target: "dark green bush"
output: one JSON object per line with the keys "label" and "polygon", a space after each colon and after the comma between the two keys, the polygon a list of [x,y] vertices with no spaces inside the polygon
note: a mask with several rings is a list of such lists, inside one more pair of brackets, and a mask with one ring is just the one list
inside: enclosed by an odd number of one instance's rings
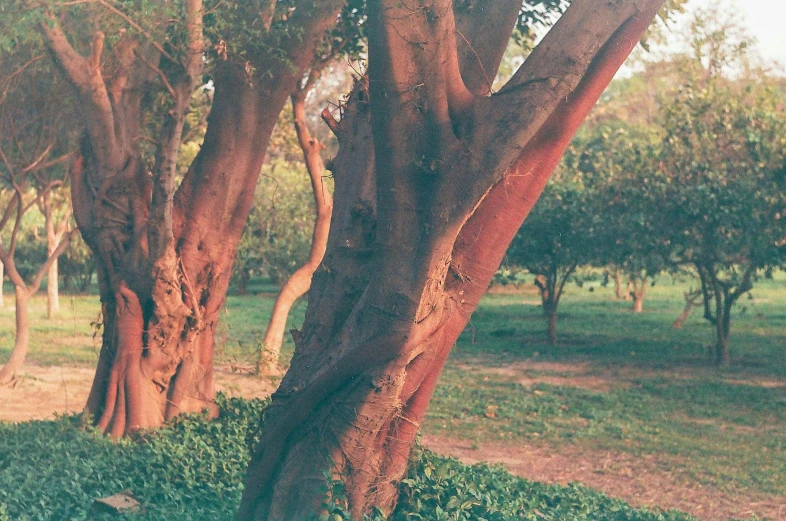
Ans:
{"label": "dark green bush", "polygon": [[[214,422],[200,416],[183,417],[162,430],[145,434],[134,440],[113,441],[96,432],[80,428],[80,419],[73,417],[20,424],[0,424],[0,520],[44,520],[63,521],[87,519],[93,499],[129,489],[141,500],[144,512],[123,518],[137,520],[232,520],[239,501],[248,458],[248,447],[254,440],[259,416],[266,402],[220,398],[221,416]],[[690,521],[690,516],[678,513],[648,513],[580,486],[550,486],[515,478],[501,468],[483,465],[467,466],[418,448],[407,477],[403,480],[401,500],[391,519],[395,521],[425,520],[482,521],[534,520],[589,521]],[[336,505],[331,513],[330,520],[343,518],[342,509]]]}

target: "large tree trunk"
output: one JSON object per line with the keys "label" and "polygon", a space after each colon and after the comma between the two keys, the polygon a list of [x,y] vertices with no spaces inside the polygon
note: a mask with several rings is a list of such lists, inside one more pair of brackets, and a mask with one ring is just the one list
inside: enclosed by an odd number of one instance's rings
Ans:
{"label": "large tree trunk", "polygon": [[[452,1],[443,0],[417,10],[384,0],[369,4],[370,91],[357,87],[336,130],[341,147],[332,167],[336,184],[333,224],[322,269],[315,274],[303,329],[295,335],[296,351],[290,367],[265,414],[262,437],[252,457],[239,516],[242,520],[301,520],[321,511],[324,501],[332,502],[325,478],[342,482],[347,507],[356,519],[375,507],[389,514],[394,507],[411,448],[446,359],[500,263],[507,248],[582,120],[651,20],[661,2],[620,2],[612,5],[576,0],[498,97],[474,98],[456,73],[455,34],[477,34],[453,27]],[[495,2],[492,11],[505,5],[511,18],[508,30],[480,33],[503,49],[521,3]],[[487,45],[472,45],[481,60]],[[471,117],[480,106],[491,107],[490,112]],[[477,9],[475,22],[483,24],[486,13]],[[480,69],[495,71],[499,61]],[[555,79],[541,86],[543,76]]]}
{"label": "large tree trunk", "polygon": [[308,172],[315,201],[315,221],[308,261],[290,276],[281,289],[276,299],[263,343],[258,366],[258,374],[271,374],[276,372],[290,309],[297,299],[304,295],[310,288],[313,275],[322,261],[327,245],[333,206],[332,196],[323,182],[325,169],[320,153],[324,146],[310,134],[307,124],[304,101],[309,91],[304,89],[297,92],[291,97],[295,128]]}
{"label": "large tree trunk", "polygon": [[0,371],[0,384],[6,383],[14,379],[17,373],[22,366],[29,350],[30,331],[29,312],[29,305],[30,295],[27,288],[17,286],[15,289],[15,342],[9,359]]}
{"label": "large tree trunk", "polygon": [[87,406],[100,428],[116,437],[139,429],[154,428],[178,414],[205,410],[214,415],[213,356],[218,315],[225,301],[234,256],[249,211],[269,138],[286,100],[314,56],[315,49],[326,29],[334,23],[341,2],[333,0],[296,9],[287,22],[290,32],[273,34],[271,47],[283,49],[285,54],[258,52],[236,63],[234,56],[218,61],[213,77],[215,92],[203,146],[179,186],[175,187],[177,153],[191,94],[201,79],[203,44],[201,37],[201,1],[186,0],[188,50],[178,82],[168,86],[175,102],[164,124],[152,180],[148,176],[139,146],[144,115],[143,96],[155,75],[150,66],[161,58],[150,42],[131,42],[123,48],[122,65],[108,81],[98,66],[103,36],[96,32],[90,58],[81,57],[72,49],[56,21],[41,28],[80,93],[87,129],[78,166],[73,169],[72,196],[78,226],[97,259],[104,325],[102,349]]}

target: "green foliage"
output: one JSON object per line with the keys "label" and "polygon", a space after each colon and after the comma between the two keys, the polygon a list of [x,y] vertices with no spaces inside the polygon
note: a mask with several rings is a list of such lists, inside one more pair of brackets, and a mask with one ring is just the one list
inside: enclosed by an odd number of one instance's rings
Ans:
{"label": "green foliage", "polygon": [[[249,453],[264,402],[219,397],[220,417],[214,422],[200,416],[181,417],[160,431],[140,434],[136,439],[115,441],[79,426],[78,418],[66,417],[53,421],[0,425],[0,519],[39,520],[86,519],[93,500],[128,489],[142,502],[142,513],[121,516],[130,520],[209,520],[233,519],[240,496]],[[402,482],[402,497],[391,521],[429,520],[488,521],[555,519],[573,521],[691,521],[689,515],[677,513],[649,513],[580,486],[565,487],[544,485],[515,478],[501,468],[482,465],[467,467],[454,460],[437,456],[425,450],[416,450],[408,476]],[[350,519],[336,502],[326,517],[330,520]],[[372,519],[381,521],[385,518],[379,512]],[[110,519],[114,517],[99,515],[90,519]],[[334,495],[340,496],[341,488],[333,488]]]}
{"label": "green foliage", "polygon": [[11,518],[21,520],[62,520],[86,518],[93,500],[129,489],[143,501],[144,515],[127,517],[130,519],[183,519],[198,520],[231,519],[239,500],[248,459],[248,448],[265,402],[220,398],[221,417],[214,421],[198,416],[179,419],[161,431],[141,434],[137,439],[115,441],[94,431],[79,428],[79,418],[67,417],[52,421],[17,424],[0,424],[0,504]]}
{"label": "green foliage", "polygon": [[[268,160],[264,166],[256,189],[254,203],[250,213],[238,251],[235,276],[242,279],[242,274],[268,277],[281,283],[307,260],[310,249],[315,217],[315,204],[309,175],[303,162],[302,153],[296,137],[290,111],[283,111],[271,140],[268,151]],[[323,189],[332,191],[332,179],[325,177],[323,181]]]}
{"label": "green foliage", "polygon": [[545,520],[578,521],[590,520],[607,521],[690,521],[693,517],[679,512],[648,512],[631,506],[579,485],[557,486],[523,480],[510,475],[504,468],[498,466],[476,465],[468,467],[425,450],[417,451],[407,477],[402,482],[402,494],[399,504],[390,521],[432,520],[437,521],[482,521]]}
{"label": "green foliage", "polygon": [[82,238],[78,233],[72,236],[70,244],[67,250],[58,260],[58,272],[64,284],[64,289],[75,292],[84,293],[88,291],[93,281],[96,270],[96,263],[92,253]]}

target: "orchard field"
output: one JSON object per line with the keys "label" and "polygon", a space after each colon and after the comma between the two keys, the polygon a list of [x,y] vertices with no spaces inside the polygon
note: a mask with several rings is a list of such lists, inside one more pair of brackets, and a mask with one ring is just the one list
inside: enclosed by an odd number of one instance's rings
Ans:
{"label": "orchard field", "polygon": [[[786,504],[786,367],[782,349],[786,341],[786,312],[781,297],[786,276],[778,271],[771,280],[760,280],[750,298],[742,302],[733,319],[732,365],[716,369],[707,356],[713,340],[711,326],[696,308],[679,331],[670,325],[684,307],[683,293],[689,289],[688,282],[661,276],[648,291],[644,313],[631,313],[631,302],[615,299],[612,287],[602,287],[599,279],[567,287],[559,318],[560,344],[549,345],[538,294],[534,286],[495,286],[483,300],[450,357],[423,428],[423,443],[434,450],[473,463],[481,461],[501,463],[514,473],[533,480],[567,484],[575,481],[641,506],[679,509],[702,519],[780,519]],[[52,412],[79,411],[84,403],[98,352],[93,330],[98,300],[94,295],[63,295],[63,312],[57,320],[44,320],[45,298],[35,299],[32,308],[35,319],[28,365],[14,387],[1,389],[3,403],[10,403],[27,390],[31,391],[14,414],[43,418]],[[252,281],[247,296],[230,295],[219,330],[218,385],[228,395],[263,398],[275,388],[276,378],[260,379],[253,375],[259,339],[272,307],[274,285]],[[14,313],[5,304],[0,331],[9,336]],[[299,327],[305,306],[302,302],[295,306],[289,326]],[[292,355],[292,343],[286,340],[283,361]]]}

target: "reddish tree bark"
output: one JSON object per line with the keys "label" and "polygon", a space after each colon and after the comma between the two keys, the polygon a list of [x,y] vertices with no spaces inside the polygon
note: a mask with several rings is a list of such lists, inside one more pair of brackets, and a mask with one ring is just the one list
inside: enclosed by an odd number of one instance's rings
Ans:
{"label": "reddish tree bark", "polygon": [[[393,509],[410,450],[448,353],[496,271],[508,246],[544,186],[572,136],[660,7],[661,0],[602,3],[576,0],[504,89],[488,98],[486,81],[470,81],[459,57],[456,34],[474,34],[482,40],[473,45],[484,71],[496,71],[519,5],[501,1],[494,9],[474,11],[456,22],[450,0],[405,5],[395,1],[379,0],[369,3],[369,90],[362,81],[356,88],[336,130],[341,149],[332,166],[336,184],[333,224],[322,269],[315,275],[304,326],[297,336],[293,362],[265,415],[262,439],[251,460],[239,519],[272,520],[304,519],[318,512],[326,499],[325,473],[344,483],[347,506],[356,518],[376,507],[388,513]],[[484,17],[498,8],[509,15],[509,30],[494,32],[465,29],[488,21]]]}
{"label": "reddish tree bark", "polygon": [[[126,39],[112,49],[119,61],[112,70],[101,70],[103,34],[96,32],[90,57],[81,56],[72,48],[54,16],[41,30],[78,93],[87,129],[80,158],[71,183],[75,218],[86,242],[96,254],[103,315],[103,344],[87,407],[101,429],[117,437],[141,428],[155,428],[179,413],[207,410],[215,415],[213,376],[214,337],[220,309],[224,303],[234,255],[250,208],[267,143],[285,101],[311,61],[322,34],[334,23],[341,2],[335,0],[299,7],[289,16],[287,32],[270,35],[280,53],[255,51],[236,63],[231,54],[220,56],[212,77],[216,87],[204,145],[178,187],[175,182],[177,153],[191,94],[201,81],[203,53],[201,0],[185,1],[187,45],[180,61],[164,55],[163,47],[148,40]],[[139,146],[144,115],[143,94],[151,82],[161,77],[172,103],[159,141],[152,179],[148,176]],[[248,16],[260,16],[263,27],[271,27],[275,2],[268,3],[269,7]],[[178,71],[167,77],[156,64],[165,59]]]}

